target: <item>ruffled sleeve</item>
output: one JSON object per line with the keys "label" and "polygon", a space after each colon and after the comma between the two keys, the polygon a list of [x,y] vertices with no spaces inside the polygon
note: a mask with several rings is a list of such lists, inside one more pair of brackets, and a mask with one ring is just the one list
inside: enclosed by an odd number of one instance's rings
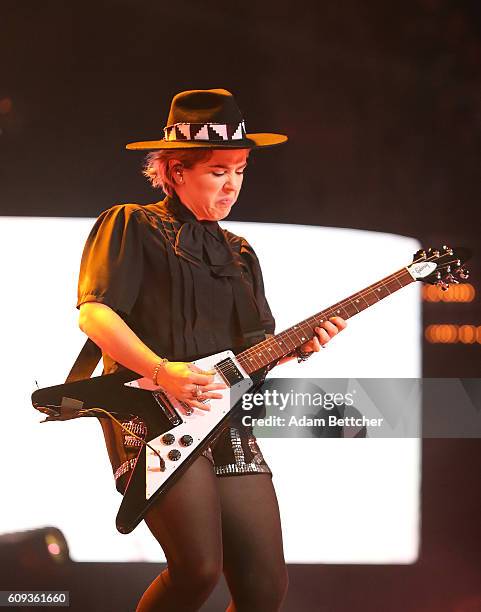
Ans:
{"label": "ruffled sleeve", "polygon": [[83,251],[79,279],[77,309],[83,303],[93,301],[103,303],[115,310],[129,315],[137,299],[142,278],[143,260],[142,229],[142,208],[137,205],[119,205],[111,208],[101,214],[90,233]]}

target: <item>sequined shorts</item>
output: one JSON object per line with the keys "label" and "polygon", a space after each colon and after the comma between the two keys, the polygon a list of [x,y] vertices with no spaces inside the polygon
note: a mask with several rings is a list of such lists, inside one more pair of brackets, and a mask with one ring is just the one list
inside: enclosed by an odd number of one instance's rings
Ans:
{"label": "sequined shorts", "polygon": [[228,427],[223,430],[219,436],[202,454],[212,462],[215,474],[218,476],[224,476],[255,473],[272,473],[264,458],[260,450],[255,437],[250,429],[242,427]]}
{"label": "sequined shorts", "polygon": [[[227,426],[202,454],[212,463],[214,473],[220,477],[247,474],[272,473],[262,454],[251,428],[240,426]],[[139,440],[129,435],[124,435],[123,442],[124,447],[130,457],[125,460],[114,472],[114,476],[118,490],[123,492],[127,479],[128,473],[133,469],[140,444]],[[138,436],[144,437],[146,432],[144,424],[135,420],[124,423],[127,428]]]}

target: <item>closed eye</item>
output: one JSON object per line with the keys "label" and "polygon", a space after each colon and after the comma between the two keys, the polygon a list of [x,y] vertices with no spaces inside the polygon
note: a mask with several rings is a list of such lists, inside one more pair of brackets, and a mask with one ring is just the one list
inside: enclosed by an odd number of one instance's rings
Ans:
{"label": "closed eye", "polygon": [[[219,177],[223,176],[227,173],[224,171],[222,172],[212,172],[213,175]],[[236,174],[241,175],[243,175],[245,170],[245,168],[241,169],[243,170],[238,170],[237,169]]]}

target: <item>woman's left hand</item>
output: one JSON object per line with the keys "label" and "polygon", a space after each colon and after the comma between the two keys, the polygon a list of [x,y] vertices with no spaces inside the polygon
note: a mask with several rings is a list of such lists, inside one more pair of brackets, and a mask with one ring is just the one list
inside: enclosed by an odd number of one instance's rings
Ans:
{"label": "woman's left hand", "polygon": [[301,350],[306,353],[317,352],[323,347],[336,335],[346,327],[347,323],[342,317],[331,317],[328,321],[324,321],[320,326],[315,328],[316,336],[311,340],[305,343],[301,346]]}

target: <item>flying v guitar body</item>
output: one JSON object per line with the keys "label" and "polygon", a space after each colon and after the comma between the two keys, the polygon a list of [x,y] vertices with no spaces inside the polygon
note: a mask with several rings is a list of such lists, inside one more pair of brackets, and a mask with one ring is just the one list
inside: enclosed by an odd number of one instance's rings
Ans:
{"label": "flying v guitar body", "polygon": [[[222,382],[228,385],[227,389],[219,391],[224,397],[210,401],[210,411],[187,407],[166,392],[151,392],[158,406],[170,422],[171,428],[167,431],[153,437],[148,435],[147,440],[149,447],[143,446],[137,458],[137,462],[129,480],[116,520],[117,529],[122,533],[128,533],[134,529],[154,502],[186,469],[221,431],[233,408],[253,385],[252,381],[242,368],[231,351],[226,351],[193,362],[203,370],[216,370],[214,382]],[[133,381],[126,384],[135,387],[138,381]]]}
{"label": "flying v guitar body", "polygon": [[146,446],[142,445],[126,488],[116,521],[117,529],[122,533],[130,533],[138,524],[159,495],[166,491],[196,458],[223,429],[233,409],[244,394],[255,384],[238,361],[232,351],[224,351],[192,362],[203,370],[215,370],[214,382],[227,384],[227,388],[217,391],[224,397],[210,401],[210,410],[192,408],[161,389],[153,387],[151,382],[128,370],[121,370],[115,373],[37,390],[32,394],[32,402],[35,408],[48,415],[46,420],[65,420],[85,416],[107,417],[106,411],[122,421],[138,416],[147,426]]}

